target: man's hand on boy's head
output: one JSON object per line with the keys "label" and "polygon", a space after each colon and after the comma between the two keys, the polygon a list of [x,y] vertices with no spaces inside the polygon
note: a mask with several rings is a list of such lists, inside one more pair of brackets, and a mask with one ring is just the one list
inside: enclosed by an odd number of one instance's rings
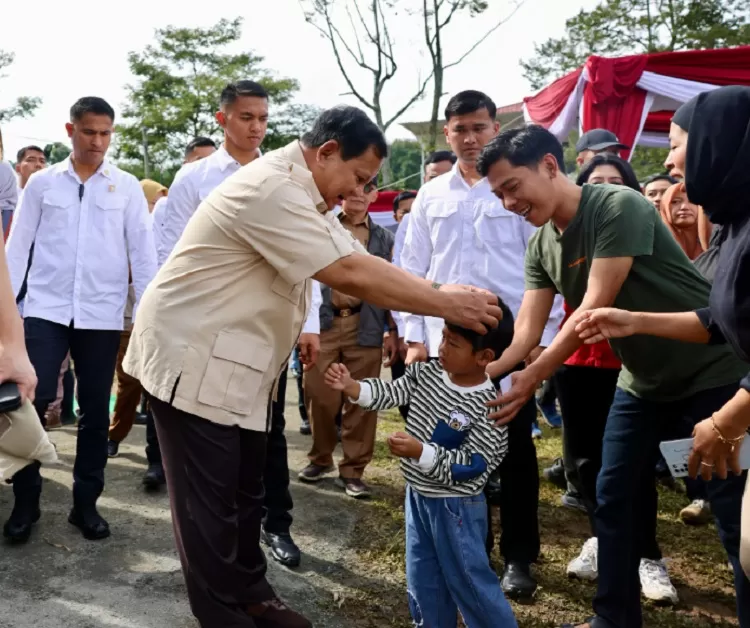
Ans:
{"label": "man's hand on boy's head", "polygon": [[403,432],[396,432],[388,437],[388,445],[392,454],[399,457],[418,459],[421,457],[423,449],[423,443],[414,437]]}

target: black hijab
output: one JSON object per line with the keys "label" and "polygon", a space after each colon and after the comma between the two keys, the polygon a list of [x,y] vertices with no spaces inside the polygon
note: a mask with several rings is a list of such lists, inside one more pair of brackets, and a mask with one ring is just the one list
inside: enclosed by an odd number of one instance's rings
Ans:
{"label": "black hijab", "polygon": [[707,217],[712,223],[722,225],[740,222],[750,215],[750,87],[731,86],[700,94],[675,113],[673,121],[684,130],[685,118],[689,116],[687,153],[685,179],[688,197],[692,203],[702,206]]}

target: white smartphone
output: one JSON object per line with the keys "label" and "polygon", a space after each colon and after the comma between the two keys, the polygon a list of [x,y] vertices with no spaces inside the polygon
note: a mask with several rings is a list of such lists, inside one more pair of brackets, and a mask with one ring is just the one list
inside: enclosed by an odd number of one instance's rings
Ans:
{"label": "white smartphone", "polygon": [[[674,478],[682,478],[688,476],[688,460],[693,447],[693,438],[684,439],[660,442],[660,449],[663,456],[671,473]],[[741,446],[739,460],[742,470],[750,469],[750,438],[745,438]]]}

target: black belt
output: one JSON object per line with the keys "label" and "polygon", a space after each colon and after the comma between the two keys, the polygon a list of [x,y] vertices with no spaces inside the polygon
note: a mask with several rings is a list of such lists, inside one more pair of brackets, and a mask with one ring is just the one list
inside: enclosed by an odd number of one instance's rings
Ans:
{"label": "black belt", "polygon": [[361,304],[351,308],[343,308],[341,309],[333,308],[333,313],[334,317],[343,317],[341,318],[349,317],[360,312],[362,308],[362,304]]}

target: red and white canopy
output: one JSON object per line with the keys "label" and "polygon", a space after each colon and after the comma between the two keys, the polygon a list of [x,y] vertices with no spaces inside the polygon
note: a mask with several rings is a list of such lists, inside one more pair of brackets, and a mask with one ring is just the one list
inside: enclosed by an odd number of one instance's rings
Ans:
{"label": "red and white canopy", "polygon": [[[576,126],[583,132],[596,128],[604,128],[616,134],[621,142],[633,148],[637,144],[654,147],[667,147],[670,122],[675,110],[699,93],[727,85],[750,85],[750,45],[734,48],[673,52],[628,56],[619,58],[589,57],[584,66],[553,82],[535,95],[524,99],[523,111],[526,122],[542,125],[564,141]],[[629,158],[631,151],[624,151],[622,156]]]}

